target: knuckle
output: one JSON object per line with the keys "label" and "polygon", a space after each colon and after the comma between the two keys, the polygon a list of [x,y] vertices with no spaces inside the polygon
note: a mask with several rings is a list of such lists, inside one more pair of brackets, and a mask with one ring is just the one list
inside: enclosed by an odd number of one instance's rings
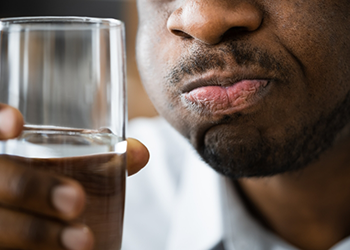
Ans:
{"label": "knuckle", "polygon": [[32,198],[37,195],[38,191],[40,191],[40,178],[34,173],[28,170],[24,170],[15,177],[13,179],[10,183],[10,187],[9,187],[15,201],[22,202],[20,203],[25,203]]}
{"label": "knuckle", "polygon": [[33,245],[36,245],[41,244],[48,241],[50,228],[49,223],[42,219],[37,218],[33,217],[33,218],[28,219],[23,227],[23,236],[25,241]]}

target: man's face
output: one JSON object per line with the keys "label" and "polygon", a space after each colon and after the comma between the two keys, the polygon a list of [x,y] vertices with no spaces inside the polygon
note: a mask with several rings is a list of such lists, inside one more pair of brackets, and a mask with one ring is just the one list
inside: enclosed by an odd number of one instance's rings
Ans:
{"label": "man's face", "polygon": [[331,146],[335,138],[344,127],[350,123],[350,19],[350,2],[346,0],[202,0],[138,0],[139,14],[139,28],[137,48],[138,65],[145,88],[159,113],[190,141],[205,161],[218,171],[234,178],[245,176],[262,176],[271,175],[300,168],[314,160],[326,149]]}

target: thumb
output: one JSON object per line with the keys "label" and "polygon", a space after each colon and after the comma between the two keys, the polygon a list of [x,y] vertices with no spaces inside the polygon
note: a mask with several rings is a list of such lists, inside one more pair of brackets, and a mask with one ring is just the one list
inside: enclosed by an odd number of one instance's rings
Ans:
{"label": "thumb", "polygon": [[24,122],[23,118],[20,112],[16,109],[8,105],[4,104],[0,104],[0,140],[4,140],[14,138],[18,136],[21,132],[23,128]]}
{"label": "thumb", "polygon": [[136,139],[128,138],[127,141],[128,144],[127,149],[127,163],[128,175],[130,176],[136,173],[142,169],[147,163],[149,159],[149,152],[147,148],[140,142]]}

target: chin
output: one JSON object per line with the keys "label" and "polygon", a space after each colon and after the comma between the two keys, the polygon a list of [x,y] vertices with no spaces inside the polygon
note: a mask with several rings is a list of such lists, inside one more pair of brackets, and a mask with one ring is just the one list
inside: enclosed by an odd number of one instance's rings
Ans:
{"label": "chin", "polygon": [[204,161],[210,165],[213,169],[222,174],[233,179],[237,179],[245,177],[266,177],[290,171],[294,171],[302,168],[301,159],[297,156],[301,153],[291,149],[299,148],[287,144],[288,150],[284,149],[283,146],[272,145],[259,135],[258,131],[241,134],[225,129],[220,129],[220,126],[211,129],[206,133],[203,146],[198,151]]}
{"label": "chin", "polygon": [[277,159],[271,151],[271,148],[260,145],[257,145],[253,147],[248,147],[245,145],[232,145],[223,152],[222,149],[217,149],[216,147],[210,146],[205,147],[203,151],[199,152],[203,160],[219,173],[230,178],[235,179],[250,177],[268,177],[287,172],[296,171],[302,169],[305,165],[301,158],[290,155],[287,156],[289,160],[285,160]]}
{"label": "chin", "polygon": [[215,126],[209,129],[204,135],[202,139],[202,144],[196,149],[204,161],[210,165],[213,169],[222,174],[233,179],[237,179],[245,177],[266,177],[299,170],[318,160],[321,155],[328,149],[332,147],[339,132],[349,121],[349,115],[346,120],[337,113],[336,115],[322,118],[316,123],[311,126],[306,126],[298,128],[294,128],[295,133],[286,133],[278,138],[262,134],[258,129],[244,127],[240,130],[235,126],[231,126],[228,124]]}

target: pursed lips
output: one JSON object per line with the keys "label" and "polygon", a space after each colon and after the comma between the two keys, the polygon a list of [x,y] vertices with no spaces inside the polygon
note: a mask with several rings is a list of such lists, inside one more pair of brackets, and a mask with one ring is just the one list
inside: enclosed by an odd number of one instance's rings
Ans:
{"label": "pursed lips", "polygon": [[216,81],[215,76],[213,76],[207,79],[201,79],[187,85],[187,89],[180,95],[183,102],[188,108],[193,109],[197,112],[203,113],[204,112],[213,115],[223,115],[230,114],[241,111],[253,105],[265,96],[270,82],[270,79],[261,79],[257,78],[245,79],[234,81],[229,77],[221,78],[218,82],[221,84],[210,84]]}

